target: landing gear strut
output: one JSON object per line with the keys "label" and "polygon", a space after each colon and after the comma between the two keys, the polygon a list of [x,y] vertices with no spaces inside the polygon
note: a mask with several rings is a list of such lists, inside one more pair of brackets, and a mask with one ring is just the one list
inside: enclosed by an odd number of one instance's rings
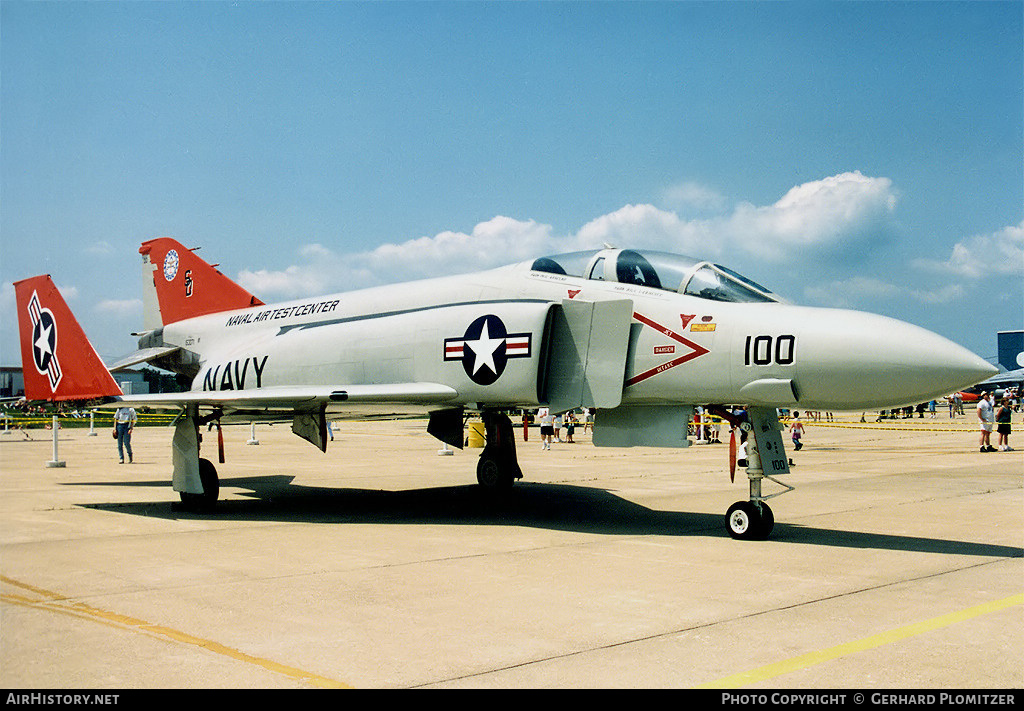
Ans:
{"label": "landing gear strut", "polygon": [[[197,408],[193,405],[188,412],[180,416],[175,423],[175,429],[172,441],[172,460],[174,468],[172,484],[175,491],[179,492],[181,503],[185,509],[193,511],[208,511],[214,508],[219,496],[219,482],[216,468],[210,460],[198,457],[201,438],[199,431],[201,425],[219,420],[221,413],[217,412],[201,418],[197,412]],[[218,421],[218,448],[221,462],[224,462],[222,439]]]}
{"label": "landing gear strut", "polygon": [[485,446],[480,456],[477,468],[477,478],[480,485],[489,490],[502,490],[509,489],[516,479],[522,478],[522,473],[516,458],[513,427],[511,421],[506,415],[492,413],[484,411],[482,415],[485,431]]}
{"label": "landing gear strut", "polygon": [[[774,408],[751,407],[749,411],[750,421],[739,425],[753,437],[748,436],[747,467],[746,471],[749,482],[749,500],[737,502],[730,506],[724,518],[730,537],[743,540],[761,540],[769,538],[774,526],[774,514],[766,502],[770,498],[792,491],[793,487],[765,473],[766,469],[778,474],[785,474],[790,471],[782,444],[777,415]],[[767,495],[762,495],[762,482],[766,478],[784,487],[785,491]]]}

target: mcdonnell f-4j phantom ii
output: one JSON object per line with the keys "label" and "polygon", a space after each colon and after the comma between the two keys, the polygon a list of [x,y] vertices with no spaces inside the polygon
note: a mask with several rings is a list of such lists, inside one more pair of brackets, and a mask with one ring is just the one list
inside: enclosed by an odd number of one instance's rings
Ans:
{"label": "mcdonnell f-4j phantom ii", "polygon": [[[684,447],[695,406],[717,414],[748,432],[749,499],[733,504],[726,516],[728,532],[735,538],[764,538],[775,522],[761,482],[789,473],[789,463],[781,441],[777,409],[862,410],[922,402],[984,380],[996,369],[969,351],[927,330],[871,313],[790,305],[767,289],[721,265],[661,252],[611,248],[557,255],[479,273],[431,279],[267,305],[172,238],[160,238],[142,243],[146,321],[137,352],[110,366],[111,371],[145,361],[190,379],[187,393],[123,395],[47,275],[16,283],[27,398],[46,400],[102,398],[104,407],[136,406],[178,411],[172,445],[173,487],[189,505],[210,506],[220,493],[214,464],[200,456],[199,426],[212,422],[291,421],[294,433],[326,452],[329,419],[419,413],[427,415],[427,432],[451,446],[462,447],[466,415],[479,412],[485,427],[485,444],[476,468],[479,484],[500,490],[520,478],[509,411],[547,407],[555,414],[582,407],[595,409],[594,445]],[[738,420],[729,406],[741,406],[748,415]]]}

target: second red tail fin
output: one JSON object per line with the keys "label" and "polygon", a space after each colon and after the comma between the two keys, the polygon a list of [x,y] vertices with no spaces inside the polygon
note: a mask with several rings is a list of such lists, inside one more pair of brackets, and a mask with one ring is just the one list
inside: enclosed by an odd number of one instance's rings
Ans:
{"label": "second red tail fin", "polygon": [[45,275],[15,282],[15,288],[26,399],[54,401],[69,400],[82,400],[122,395],[121,391],[93,347],[49,276]]}
{"label": "second red tail fin", "polygon": [[142,244],[139,251],[152,267],[153,284],[155,288],[162,322],[166,324],[198,316],[261,305],[263,302],[172,238],[165,237],[147,241]]}

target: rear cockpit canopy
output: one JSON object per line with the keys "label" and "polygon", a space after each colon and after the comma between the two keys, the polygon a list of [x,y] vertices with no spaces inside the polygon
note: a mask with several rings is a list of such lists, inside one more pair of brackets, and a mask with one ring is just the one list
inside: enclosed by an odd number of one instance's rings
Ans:
{"label": "rear cockpit canopy", "polygon": [[532,263],[531,270],[540,272],[636,285],[679,293],[716,301],[747,303],[778,302],[782,300],[766,288],[720,265],[675,254],[653,251],[641,251],[626,249],[606,249],[597,251],[576,252],[539,258]]}

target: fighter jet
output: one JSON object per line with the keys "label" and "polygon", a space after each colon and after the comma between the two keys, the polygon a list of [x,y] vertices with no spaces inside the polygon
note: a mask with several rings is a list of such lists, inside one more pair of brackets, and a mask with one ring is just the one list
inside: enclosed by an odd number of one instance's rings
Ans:
{"label": "fighter jet", "polygon": [[[555,414],[583,407],[596,410],[593,439],[595,446],[688,447],[688,427],[698,406],[746,432],[749,497],[732,505],[724,518],[729,535],[742,539],[768,537],[775,521],[761,485],[766,478],[788,489],[789,462],[781,440],[777,409],[866,410],[922,402],[981,381],[996,371],[990,364],[951,341],[913,325],[869,313],[791,305],[766,288],[719,264],[662,252],[611,248],[555,255],[483,272],[392,285],[267,305],[171,237],[142,243],[147,323],[136,352],[113,365],[112,370],[145,361],[185,377],[192,384],[186,393],[123,395],[47,275],[16,282],[27,397],[45,400],[102,398],[101,407],[145,407],[178,411],[172,446],[173,488],[187,505],[202,509],[217,501],[219,486],[215,466],[200,454],[199,429],[203,424],[285,420],[297,435],[326,452],[329,419],[421,413],[427,416],[427,432],[448,445],[461,449],[466,416],[479,412],[487,435],[476,469],[479,485],[501,491],[521,477],[509,413],[545,407]],[[729,465],[734,474],[737,448],[733,437]]]}
{"label": "fighter jet", "polygon": [[983,382],[976,385],[972,390],[980,392],[990,392],[1001,398],[1008,388],[1015,388],[1018,393],[1024,384],[1024,354],[1024,331],[1001,331],[997,333],[998,364],[1003,370],[996,375]]}

